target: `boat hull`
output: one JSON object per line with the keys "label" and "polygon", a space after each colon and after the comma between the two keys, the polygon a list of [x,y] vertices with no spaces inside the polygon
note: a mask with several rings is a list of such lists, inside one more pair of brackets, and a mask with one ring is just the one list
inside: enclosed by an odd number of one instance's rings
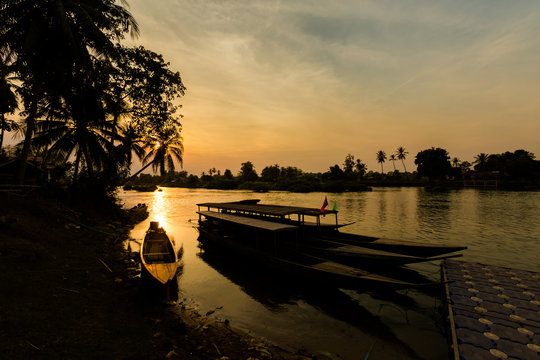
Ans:
{"label": "boat hull", "polygon": [[175,278],[178,265],[178,258],[175,250],[174,245],[163,229],[159,228],[158,230],[149,229],[146,234],[141,246],[140,252],[141,264],[141,276],[146,279],[150,279],[161,284],[165,284]]}
{"label": "boat hull", "polygon": [[421,242],[388,239],[380,238],[348,233],[334,231],[319,237],[324,240],[337,242],[346,245],[351,245],[395,253],[415,257],[434,257],[452,253],[467,249],[467,246],[433,244]]}
{"label": "boat hull", "polygon": [[259,250],[245,244],[236,235],[225,235],[217,229],[208,228],[204,226],[199,227],[200,235],[199,240],[204,247],[209,246],[221,248],[236,256],[287,274],[301,277],[316,282],[323,282],[337,286],[356,289],[368,286],[379,286],[397,288],[406,288],[430,285],[425,283],[414,283],[374,273],[308,254],[289,252],[282,252],[278,253]]}

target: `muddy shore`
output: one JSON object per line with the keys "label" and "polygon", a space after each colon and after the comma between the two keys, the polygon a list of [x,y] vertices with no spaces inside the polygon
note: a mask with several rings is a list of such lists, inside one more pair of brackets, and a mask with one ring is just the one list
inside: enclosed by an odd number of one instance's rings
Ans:
{"label": "muddy shore", "polygon": [[316,358],[302,352],[292,353],[269,343],[266,339],[255,338],[230,326],[227,321],[221,322],[198,313],[181,302],[166,301],[163,292],[150,290],[140,282],[136,266],[124,250],[123,244],[135,219],[113,208],[94,210],[74,209],[54,199],[41,197],[37,194],[18,195],[2,193],[0,199],[0,280],[2,287],[0,301],[0,358],[13,359],[269,359],[312,359]]}

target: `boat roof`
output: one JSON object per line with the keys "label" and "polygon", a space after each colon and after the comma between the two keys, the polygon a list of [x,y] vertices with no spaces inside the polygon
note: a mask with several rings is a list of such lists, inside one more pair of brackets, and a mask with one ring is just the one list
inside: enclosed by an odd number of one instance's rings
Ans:
{"label": "boat roof", "polygon": [[[228,210],[240,211],[248,213],[269,215],[282,217],[288,215],[297,214],[301,215],[318,216],[323,215],[320,208],[310,208],[294,206],[275,205],[257,204],[247,204],[236,202],[226,202],[222,203],[211,202],[203,203],[197,204],[197,206],[202,207],[221,209]],[[325,214],[337,214],[339,211],[325,209]]]}
{"label": "boat roof", "polygon": [[220,213],[212,211],[198,211],[197,213],[206,217],[206,218],[213,219],[236,224],[268,231],[274,232],[281,231],[294,230],[298,229],[298,226],[291,225],[257,219],[244,217],[225,213]]}

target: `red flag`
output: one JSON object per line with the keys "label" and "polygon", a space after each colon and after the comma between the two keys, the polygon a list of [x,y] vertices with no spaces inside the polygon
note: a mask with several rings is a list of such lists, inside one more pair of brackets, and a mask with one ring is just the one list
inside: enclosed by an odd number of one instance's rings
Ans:
{"label": "red flag", "polygon": [[321,208],[321,212],[323,215],[324,217],[325,215],[325,209],[328,205],[327,197],[325,195],[325,199]]}

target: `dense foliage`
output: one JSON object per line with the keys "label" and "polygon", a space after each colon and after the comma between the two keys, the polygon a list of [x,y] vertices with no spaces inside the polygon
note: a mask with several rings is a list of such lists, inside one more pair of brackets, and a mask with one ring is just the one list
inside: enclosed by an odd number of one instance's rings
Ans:
{"label": "dense foliage", "polygon": [[[67,169],[73,186],[98,186],[100,192],[115,188],[129,172],[133,153],[147,166],[152,166],[163,174],[175,168],[175,162],[182,164],[183,146],[180,118],[176,113],[179,107],[174,101],[184,94],[185,88],[179,73],[170,70],[162,56],[142,47],[127,48],[120,44],[127,34],[136,37],[139,33],[136,21],[125,7],[112,0],[43,0],[39,1],[19,0],[5,0],[0,7],[0,84],[1,98],[0,109],[2,133],[19,127],[24,129],[24,139],[16,153],[20,159],[19,182],[24,182],[26,159],[39,157],[44,165],[58,167],[70,163]],[[24,122],[19,125],[5,119],[5,114],[12,114],[18,107]]]}

